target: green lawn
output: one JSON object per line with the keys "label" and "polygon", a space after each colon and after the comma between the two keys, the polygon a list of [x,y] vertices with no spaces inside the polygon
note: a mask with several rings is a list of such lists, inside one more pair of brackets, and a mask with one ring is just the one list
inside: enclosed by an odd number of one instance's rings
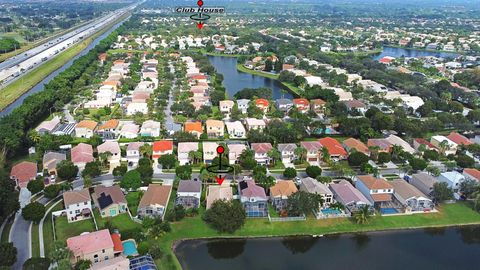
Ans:
{"label": "green lawn", "polygon": [[40,257],[40,253],[39,234],[39,228],[38,224],[33,224],[32,227],[31,234],[32,252],[32,257]]}
{"label": "green lawn", "polygon": [[132,216],[136,216],[137,215],[137,211],[138,205],[140,201],[143,194],[143,192],[131,192],[126,195],[126,197],[127,203],[129,208],[132,215]]}
{"label": "green lawn", "polygon": [[358,225],[354,223],[349,219],[343,218],[338,219],[318,220],[310,218],[305,221],[291,222],[271,223],[265,219],[248,219],[244,227],[233,234],[219,234],[204,223],[201,219],[200,215],[192,218],[187,218],[179,222],[172,224],[172,232],[168,233],[161,239],[160,244],[166,255],[162,260],[158,260],[157,264],[160,269],[181,269],[180,265],[173,254],[172,249],[173,242],[183,239],[191,239],[205,237],[251,237],[298,235],[327,234],[334,233],[361,232],[380,230],[415,228],[467,224],[480,224],[480,215],[464,203],[455,203],[457,204],[442,205],[439,213],[411,215],[407,216],[392,216],[388,217],[378,216],[372,218],[368,224],[362,225]]}
{"label": "green lawn", "polygon": [[[1,239],[0,241],[1,243],[5,243],[8,242],[9,238],[9,236],[10,230],[13,224],[14,216],[12,216],[7,223],[4,228],[1,235]],[[1,227],[1,223],[0,225]]]}
{"label": "green lawn", "polygon": [[54,240],[52,222],[51,217],[51,213],[52,212],[58,211],[63,209],[63,207],[62,203],[59,203],[59,204],[55,206],[52,210],[52,211],[48,213],[47,217],[45,219],[43,227],[44,245],[44,250],[47,258],[53,244]]}
{"label": "green lawn", "polygon": [[92,219],[88,219],[80,221],[77,221],[73,223],[68,223],[67,218],[68,217],[62,216],[55,219],[55,230],[57,239],[64,241],[68,238],[79,235],[85,232],[91,232],[95,231],[95,227],[94,223]]}
{"label": "green lawn", "polygon": [[95,210],[94,208],[95,219],[100,230],[101,229],[105,228],[105,223],[109,220],[113,228],[118,229],[120,232],[133,230],[139,228],[141,228],[141,224],[137,223],[130,219],[130,217],[127,213],[121,214],[115,217],[111,218],[102,218],[97,208]]}

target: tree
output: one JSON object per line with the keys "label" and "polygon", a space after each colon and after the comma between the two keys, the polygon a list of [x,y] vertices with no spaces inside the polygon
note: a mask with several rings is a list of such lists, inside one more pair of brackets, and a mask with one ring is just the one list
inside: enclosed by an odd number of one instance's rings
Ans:
{"label": "tree", "polygon": [[69,260],[73,255],[72,251],[66,246],[66,242],[64,241],[58,240],[54,242],[53,247],[50,252],[48,257],[54,262],[58,263],[63,260]]}
{"label": "tree", "polygon": [[66,160],[64,160],[57,164],[57,173],[58,177],[62,180],[71,181],[73,181],[78,174],[79,168],[70,161]]}
{"label": "tree", "polygon": [[175,171],[176,174],[180,179],[185,180],[189,180],[191,179],[192,171],[192,167],[188,165],[184,165],[182,166],[178,166]]}
{"label": "tree", "polygon": [[166,216],[166,220],[173,222],[182,220],[186,215],[186,213],[185,208],[181,205],[175,205],[175,207],[167,212]]}
{"label": "tree", "polygon": [[24,207],[22,210],[22,217],[26,220],[32,221],[35,223],[37,223],[44,217],[45,213],[45,206],[42,204],[38,202],[32,202]]}
{"label": "tree", "polygon": [[50,261],[48,258],[29,258],[23,265],[23,270],[48,270],[51,262]]}
{"label": "tree", "polygon": [[390,162],[391,160],[391,156],[390,154],[385,152],[381,152],[380,154],[379,152],[378,158],[379,159],[377,159],[380,164],[384,164]]}
{"label": "tree", "polygon": [[100,164],[101,163],[97,161],[93,161],[91,162],[90,162],[85,165],[85,169],[82,171],[82,175],[83,177],[90,176],[88,177],[94,178],[100,175],[101,173]]}
{"label": "tree", "polygon": [[462,168],[473,168],[475,165],[475,160],[471,157],[464,154],[459,154],[455,159],[455,161],[458,163],[456,164]]}
{"label": "tree", "polygon": [[307,152],[307,150],[305,148],[301,147],[297,147],[294,151],[294,155],[299,158],[299,159],[302,163],[305,159]]}
{"label": "tree", "polygon": [[295,168],[294,168],[288,167],[290,168],[286,168],[283,173],[283,176],[288,179],[291,179],[297,176],[297,172]]}
{"label": "tree", "polygon": [[130,190],[136,190],[141,187],[142,184],[141,175],[137,170],[131,170],[125,174],[120,183],[120,186],[125,189]]}
{"label": "tree", "polygon": [[460,190],[463,195],[467,198],[471,198],[473,194],[474,194],[478,191],[480,191],[480,184],[475,180],[468,179],[466,180],[461,182],[460,185]]}
{"label": "tree", "polygon": [[348,162],[350,166],[356,166],[356,167],[368,162],[369,158],[367,155],[361,152],[356,151],[351,153],[350,154],[348,157]]}
{"label": "tree", "polygon": [[367,224],[371,216],[370,206],[369,205],[365,205],[361,207],[357,210],[357,211],[353,213],[353,218],[357,224]]}
{"label": "tree", "polygon": [[150,159],[153,153],[152,145],[148,144],[144,144],[139,148],[140,152],[141,153],[143,157]]}
{"label": "tree", "polygon": [[433,197],[437,203],[438,201],[439,203],[444,201],[453,199],[453,190],[449,188],[447,183],[445,182],[435,182],[433,186]]}
{"label": "tree", "polygon": [[254,158],[254,151],[250,150],[251,149],[246,149],[240,154],[239,158],[239,162],[243,169],[248,170],[252,170],[257,164],[256,160]]}
{"label": "tree", "polygon": [[44,193],[45,197],[52,199],[58,196],[59,193],[62,188],[60,185],[56,184],[52,185],[50,185],[46,187],[45,186]]}
{"label": "tree", "polygon": [[141,158],[139,161],[138,166],[136,170],[141,174],[141,178],[145,181],[148,182],[151,178],[153,175],[152,161],[148,158]]}
{"label": "tree", "polygon": [[439,160],[439,153],[437,151],[433,150],[425,150],[423,154],[423,158],[426,160],[430,160],[428,161],[435,160]]}
{"label": "tree", "polygon": [[323,204],[323,200],[321,195],[314,193],[310,193],[302,191],[297,191],[299,192],[294,193],[288,197],[287,202],[287,211],[290,216],[298,216],[307,215],[320,208]]}
{"label": "tree", "polygon": [[314,178],[315,178],[320,175],[321,175],[322,171],[322,169],[320,167],[316,166],[308,166],[306,169],[306,173],[309,177]]}
{"label": "tree", "polygon": [[74,270],[86,270],[90,269],[92,262],[89,260],[79,260],[79,261],[75,263]]}
{"label": "tree", "polygon": [[267,152],[267,156],[272,160],[273,165],[275,165],[276,161],[280,159],[281,159],[281,154],[277,149],[273,148]]}
{"label": "tree", "polygon": [[17,250],[13,243],[9,242],[7,243],[1,243],[0,246],[0,266],[11,266],[16,262],[17,258]]}
{"label": "tree", "polygon": [[128,170],[128,169],[127,165],[123,164],[121,164],[121,165],[114,168],[112,174],[116,177],[120,177],[125,175],[125,174]]}
{"label": "tree", "polygon": [[27,189],[33,194],[35,194],[43,190],[45,185],[44,186],[44,182],[41,178],[39,179],[38,179],[31,181],[27,184]]}
{"label": "tree", "polygon": [[272,176],[267,176],[267,175],[263,173],[260,173],[254,176],[255,180],[259,185],[268,190],[271,187],[276,184],[276,179]]}
{"label": "tree", "polygon": [[328,176],[320,176],[322,175],[318,176],[317,175],[316,180],[324,184],[328,184],[332,182],[332,178]]}
{"label": "tree", "polygon": [[218,200],[213,203],[211,208],[206,211],[202,219],[216,230],[221,233],[233,233],[244,225],[246,217],[245,211],[242,205],[239,201],[235,200],[229,201],[222,200]]}
{"label": "tree", "polygon": [[414,171],[421,171],[425,169],[428,165],[428,163],[423,159],[417,158],[413,158],[409,160],[409,163]]}
{"label": "tree", "polygon": [[169,169],[173,168],[175,165],[177,161],[176,155],[172,154],[165,154],[167,155],[163,155],[158,158],[158,162],[161,166],[162,164],[162,168]]}

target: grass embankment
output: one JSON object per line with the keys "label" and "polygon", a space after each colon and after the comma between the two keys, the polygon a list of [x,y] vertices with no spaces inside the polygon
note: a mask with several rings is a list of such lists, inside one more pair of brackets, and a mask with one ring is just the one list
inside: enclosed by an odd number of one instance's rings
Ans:
{"label": "grass embankment", "polygon": [[[14,218],[16,216],[12,215],[9,219],[5,225],[5,226],[1,234],[1,238],[0,241],[1,243],[5,243],[9,242],[9,236],[11,228],[13,224]],[[1,223],[0,225],[1,227]]]}
{"label": "grass embankment", "polygon": [[60,216],[55,221],[55,228],[56,236],[57,240],[66,241],[66,239],[75,236],[77,236],[85,232],[92,232],[96,230],[93,219],[90,218],[72,223],[68,223],[66,216]]}
{"label": "grass embankment", "polygon": [[52,222],[52,212],[58,211],[63,209],[63,207],[62,203],[59,203],[48,213],[46,218],[45,219],[43,227],[44,244],[44,248],[45,256],[48,257],[50,251],[53,246],[54,240]]}
{"label": "grass embankment", "polygon": [[143,192],[142,192],[136,191],[138,192],[131,192],[126,195],[127,204],[132,216],[136,216],[139,203],[143,195]]}
{"label": "grass embankment", "polygon": [[125,17],[124,15],[117,20],[83,41],[67,49],[52,59],[48,61],[19,78],[15,81],[4,88],[0,92],[0,110],[4,109],[41,81],[50,74],[64,65],[71,59],[77,55],[86,48],[99,36],[108,30],[112,26]]}
{"label": "grass embankment", "polygon": [[369,231],[403,229],[407,229],[472,224],[480,224],[480,214],[474,211],[467,205],[463,203],[455,203],[457,204],[443,205],[439,208],[439,213],[409,215],[405,216],[392,216],[388,217],[378,216],[372,217],[369,223],[364,225],[359,225],[354,223],[349,219],[344,218],[323,220],[317,220],[309,217],[306,221],[270,223],[267,219],[248,219],[242,229],[232,234],[219,234],[208,226],[202,221],[200,216],[185,219],[180,222],[172,223],[172,231],[164,236],[160,241],[160,245],[165,253],[164,259],[156,262],[160,269],[181,269],[180,263],[173,253],[172,248],[175,242],[184,239],[189,239],[215,237],[263,237],[297,235],[315,235],[339,233],[365,232]]}
{"label": "grass embankment", "polygon": [[245,67],[241,64],[237,64],[237,70],[241,72],[248,73],[254,75],[260,76],[276,80],[280,83],[292,93],[296,96],[300,97],[302,94],[303,90],[292,84],[278,81],[278,79],[279,75],[266,72],[251,70]]}

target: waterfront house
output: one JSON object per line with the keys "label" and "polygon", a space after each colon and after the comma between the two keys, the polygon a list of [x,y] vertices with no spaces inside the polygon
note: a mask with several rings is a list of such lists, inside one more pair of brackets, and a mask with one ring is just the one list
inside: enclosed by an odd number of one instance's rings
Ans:
{"label": "waterfront house", "polygon": [[161,123],[157,121],[149,120],[148,120],[143,123],[140,131],[140,135],[143,137],[159,137],[160,135],[161,127]]}
{"label": "waterfront house", "polygon": [[160,140],[162,141],[157,141],[153,143],[152,150],[153,151],[152,158],[155,160],[162,156],[163,155],[169,154],[173,154],[173,141],[169,140]]}
{"label": "waterfront house", "polygon": [[392,197],[394,190],[393,186],[388,182],[384,179],[375,177],[371,175],[357,175],[356,178],[355,186],[376,208],[383,208],[388,205],[392,202]]}
{"label": "waterfront house", "polygon": [[163,219],[165,213],[167,208],[170,197],[172,186],[167,185],[150,184],[147,190],[143,195],[140,201],[137,212],[139,218],[148,217],[153,218],[158,217]]}
{"label": "waterfront house", "polygon": [[128,167],[135,168],[138,166],[139,159],[141,158],[140,147],[141,147],[145,144],[142,142],[131,142],[133,143],[129,143],[126,150],[126,158],[128,163]]}
{"label": "waterfront house", "polygon": [[139,125],[137,125],[133,123],[128,123],[122,126],[120,133],[120,136],[124,138],[130,139],[134,139],[138,137],[139,129],[140,129]]}
{"label": "waterfront house", "polygon": [[455,194],[456,193],[459,192],[461,182],[465,181],[465,176],[460,173],[456,171],[450,171],[452,172],[447,172],[441,173],[438,179],[439,182],[443,182],[447,183],[449,188],[453,190]]}
{"label": "waterfront house", "polygon": [[[115,270],[126,269],[130,269],[130,260],[124,256],[118,256],[118,257],[97,263],[91,266],[92,267],[88,270]],[[117,234],[112,234],[112,238],[114,241],[114,251],[116,250],[117,246],[123,251],[123,247],[120,238],[118,238],[118,243],[115,243],[114,235],[119,235]]]}
{"label": "waterfront house", "polygon": [[186,122],[184,126],[184,131],[188,133],[190,133],[196,136],[198,140],[200,137],[203,132],[202,122]]}
{"label": "waterfront house", "polygon": [[208,186],[208,190],[206,200],[206,208],[207,210],[211,208],[214,202],[218,200],[222,200],[231,201],[233,198],[232,186],[231,188],[228,183],[224,185],[212,185]]}
{"label": "waterfront house", "polygon": [[115,256],[114,244],[110,233],[108,229],[104,229],[99,231],[89,232],[84,233],[78,236],[71,237],[66,240],[67,244],[67,247],[72,253],[71,263],[73,264],[78,262],[82,260],[86,260],[90,261],[95,264],[96,263],[109,260],[114,258]]}
{"label": "waterfront house", "polygon": [[288,197],[294,193],[296,193],[298,190],[294,182],[290,180],[279,180],[281,181],[277,181],[277,182],[274,186],[270,187],[270,199],[276,211],[279,212],[283,211],[287,209],[287,203]]}
{"label": "waterfront house", "polygon": [[480,182],[480,171],[476,169],[470,168],[465,168],[463,171],[463,176],[464,176],[466,180],[471,180],[475,181]]}
{"label": "waterfront house", "polygon": [[301,113],[307,113],[310,109],[310,103],[307,99],[303,98],[295,98],[297,99],[293,99],[293,103],[295,108]]}
{"label": "waterfront house", "polygon": [[15,181],[17,187],[22,188],[26,188],[29,182],[36,179],[37,173],[37,164],[32,162],[31,162],[24,161],[20,163],[13,166],[11,170],[10,177],[13,181]]}
{"label": "waterfront house", "polygon": [[63,193],[63,199],[68,223],[82,220],[86,218],[90,218],[92,213],[91,197],[88,189],[84,189],[79,191],[76,190],[72,191],[67,191]]}
{"label": "waterfront house", "polygon": [[233,122],[227,122],[225,123],[229,136],[230,139],[242,139],[246,137],[246,132],[245,128],[241,122],[239,121],[235,121]]}
{"label": "waterfront house", "polygon": [[127,211],[127,202],[123,193],[119,186],[113,186],[109,187],[101,186],[96,186],[92,195],[93,201],[94,199],[95,206],[99,208],[100,215],[104,218],[109,217],[114,217]]}
{"label": "waterfront house", "polygon": [[225,125],[224,127],[224,122],[219,120],[207,120],[206,123],[206,131],[209,139],[210,138],[222,138],[224,135]]}
{"label": "waterfront house", "polygon": [[366,154],[364,155],[369,155],[370,153],[368,148],[364,143],[357,139],[351,138],[349,138],[343,141],[343,145],[346,150],[351,153],[353,150],[359,152]]}
{"label": "waterfront house", "polygon": [[323,200],[323,207],[327,207],[334,202],[333,198],[333,194],[331,190],[324,184],[310,177],[309,177],[302,179],[300,185],[300,191],[317,194],[321,196]]}
{"label": "waterfront house", "polygon": [[297,145],[292,143],[288,143],[290,144],[278,144],[277,147],[278,150],[281,154],[281,159],[283,164],[291,164],[296,158],[295,153],[295,149],[297,149]]}
{"label": "waterfront house", "polygon": [[240,155],[247,149],[246,145],[242,143],[231,143],[233,144],[228,144],[228,152],[229,164],[233,165],[234,164],[238,163]]}
{"label": "waterfront house", "polygon": [[40,125],[36,128],[35,129],[39,135],[42,135],[51,134],[56,127],[60,124],[60,119],[57,115],[50,120],[43,121]]}
{"label": "waterfront house", "polygon": [[329,186],[333,194],[334,199],[338,202],[345,206],[346,210],[351,213],[355,212],[360,208],[366,205],[372,206],[372,203],[358,190],[353,187],[349,182],[345,180],[341,180],[341,181],[337,183],[333,183]]}
{"label": "waterfront house", "polygon": [[186,180],[180,180],[179,185],[177,191],[177,195],[175,205],[182,205],[185,209],[194,208],[198,208],[200,204],[200,200],[202,191],[202,181]]}
{"label": "waterfront house", "polygon": [[180,165],[183,165],[190,164],[194,161],[190,159],[190,152],[194,151],[198,151],[199,147],[199,146],[198,142],[179,142],[177,148],[178,158]]}
{"label": "waterfront house", "polygon": [[429,174],[421,172],[423,173],[413,174],[409,181],[410,185],[411,184],[421,191],[422,193],[427,195],[431,197],[433,194],[433,188],[434,184],[439,181],[436,178]]}
{"label": "waterfront house", "polygon": [[262,119],[250,118],[246,118],[245,121],[247,129],[248,130],[263,130],[266,126],[266,124],[264,120]]}
{"label": "waterfront house", "polygon": [[319,141],[323,147],[327,148],[329,154],[331,159],[338,160],[342,160],[347,158],[348,154],[344,148],[343,148],[342,144],[335,139],[328,137],[320,139],[319,140]]}
{"label": "waterfront house", "polygon": [[430,211],[434,209],[434,204],[432,200],[428,198],[428,196],[424,194],[414,186],[408,183],[404,180],[399,179],[399,180],[390,181],[389,183],[393,186],[394,190],[394,198],[400,202],[403,205],[407,207],[407,211],[415,212],[418,211]]}
{"label": "waterfront house", "polygon": [[83,120],[78,123],[75,128],[75,136],[81,138],[91,138],[94,134],[94,132],[96,128],[98,123],[94,121],[90,120]]}
{"label": "waterfront house", "polygon": [[268,112],[269,106],[270,104],[268,100],[261,98],[255,100],[255,106],[256,106],[265,113]]}
{"label": "waterfront house", "polygon": [[230,100],[223,100],[219,102],[219,106],[220,112],[228,115],[229,114],[230,114],[235,104],[234,101]]}
{"label": "waterfront house", "polygon": [[264,189],[261,187],[256,185],[253,180],[243,180],[238,183],[238,189],[240,197],[240,200],[244,207],[246,212],[247,217],[266,217],[268,213],[268,199]]}
{"label": "waterfront house", "polygon": [[318,166],[320,161],[321,155],[321,151],[323,147],[320,142],[316,141],[303,141],[299,144],[307,151],[306,155],[306,159],[309,164],[312,165]]}
{"label": "waterfront house", "polygon": [[81,143],[71,149],[71,162],[78,167],[80,172],[84,169],[86,164],[90,162],[94,161],[93,153],[93,149],[91,145],[83,143]]}
{"label": "waterfront house", "polygon": [[249,106],[250,100],[248,99],[241,99],[237,100],[237,105],[238,109],[243,113],[241,114],[246,114]]}
{"label": "waterfront house", "polygon": [[119,130],[119,123],[120,123],[118,119],[112,119],[105,122],[98,127],[97,132],[102,138],[107,139],[114,139],[117,137]]}
{"label": "waterfront house", "polygon": [[268,156],[268,152],[273,148],[271,144],[269,143],[252,143],[251,145],[251,149],[253,150],[255,154],[254,158],[257,162],[259,164],[264,165],[268,165],[270,162],[270,157]]}
{"label": "waterfront house", "polygon": [[214,142],[203,142],[203,155],[204,163],[207,164],[212,164],[214,158],[217,157],[217,150],[216,150],[219,145],[218,143]]}
{"label": "waterfront house", "polygon": [[57,175],[57,165],[62,161],[66,160],[66,154],[57,152],[46,152],[43,157],[43,170],[48,172],[47,173],[50,175]]}
{"label": "waterfront house", "polygon": [[280,98],[282,99],[277,99],[275,102],[277,110],[278,110],[282,112],[287,112],[293,107],[293,103],[292,100],[284,98]]}

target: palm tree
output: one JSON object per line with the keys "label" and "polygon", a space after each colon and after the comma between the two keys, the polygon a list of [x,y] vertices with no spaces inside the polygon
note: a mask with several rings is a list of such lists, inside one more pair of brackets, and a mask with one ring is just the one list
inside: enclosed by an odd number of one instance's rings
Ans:
{"label": "palm tree", "polygon": [[29,138],[32,142],[37,143],[40,141],[41,137],[39,133],[35,130],[31,130],[29,133]]}
{"label": "palm tree", "polygon": [[357,224],[364,224],[368,223],[369,219],[371,215],[370,208],[368,205],[365,205],[361,207],[354,213],[353,218]]}
{"label": "palm tree", "polygon": [[104,152],[99,154],[99,158],[103,166],[107,166],[108,162],[108,158],[113,155],[111,152],[107,151],[108,152]]}
{"label": "palm tree", "polygon": [[326,147],[322,147],[321,151],[322,153],[322,160],[327,163],[330,163],[331,159],[330,154],[327,148]]}
{"label": "palm tree", "polygon": [[402,147],[398,145],[393,145],[391,149],[392,153],[392,159],[398,161],[400,156],[403,152],[403,147]]}
{"label": "palm tree", "polygon": [[378,156],[378,155],[380,148],[379,146],[370,146],[369,149],[370,154],[370,158],[373,160],[377,160]]}
{"label": "palm tree", "polygon": [[302,147],[299,147],[294,150],[295,157],[296,155],[300,160],[302,163],[305,158],[307,151],[306,149]]}
{"label": "palm tree", "polygon": [[439,147],[441,151],[442,154],[444,155],[446,151],[450,149],[450,146],[447,140],[443,140],[445,141],[440,142]]}
{"label": "palm tree", "polygon": [[153,153],[153,150],[151,145],[149,144],[145,144],[141,146],[139,150],[140,150],[140,153],[144,156],[142,157],[146,157],[150,159]]}
{"label": "palm tree", "polygon": [[188,154],[188,156],[189,160],[193,163],[191,164],[195,164],[196,162],[196,158],[195,158],[196,156],[195,155],[196,151],[190,151]]}
{"label": "palm tree", "polygon": [[272,161],[273,164],[274,166],[276,161],[281,159],[281,154],[277,149],[273,148],[267,152],[267,155]]}

